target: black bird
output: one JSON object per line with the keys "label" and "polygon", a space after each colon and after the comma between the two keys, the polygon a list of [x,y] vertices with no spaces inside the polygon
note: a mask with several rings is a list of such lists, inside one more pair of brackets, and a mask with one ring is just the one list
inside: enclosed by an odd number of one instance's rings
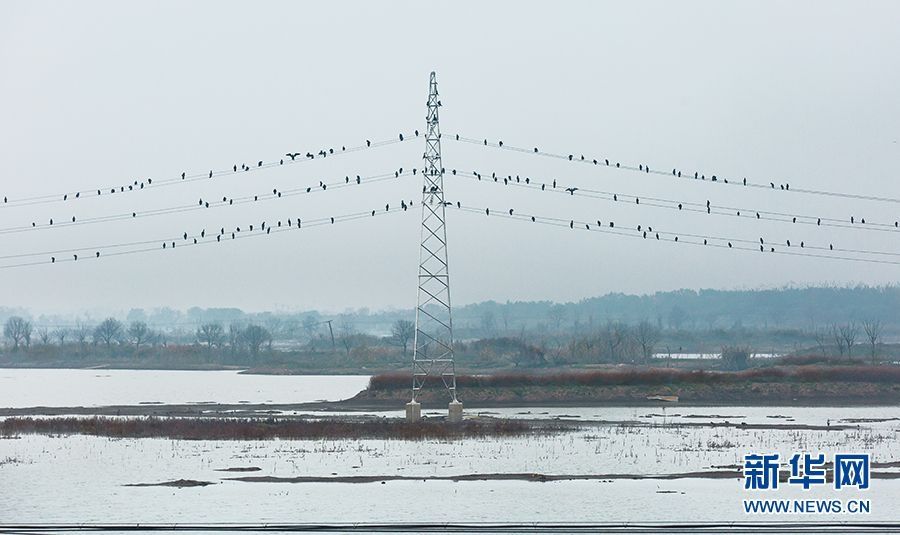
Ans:
{"label": "black bird", "polygon": [[331,222],[333,225],[335,221],[334,217],[331,217]]}
{"label": "black bird", "polygon": [[573,156],[574,155],[570,154],[568,156],[569,161],[572,161],[573,160]]}
{"label": "black bird", "polygon": [[574,220],[570,220],[570,229],[573,229],[574,227]]}
{"label": "black bird", "polygon": [[544,191],[545,191],[545,188],[546,184],[542,184],[541,186],[541,190]]}
{"label": "black bird", "polygon": [[796,223],[797,222],[797,218],[795,217],[793,217],[792,220],[793,223]]}
{"label": "black bird", "polygon": [[132,215],[133,218],[136,217],[136,212],[133,212]]}
{"label": "black bird", "polygon": [[209,178],[212,178],[213,174],[212,170],[210,170],[209,174]]}
{"label": "black bird", "polygon": [[485,211],[486,215],[490,216],[489,215],[489,208],[486,208]]}
{"label": "black bird", "polygon": [[683,209],[681,208],[683,208],[681,203],[678,204],[678,209],[681,210]]}
{"label": "black bird", "polygon": [[829,246],[831,251],[832,250],[835,248],[833,248],[833,244],[830,244]]}
{"label": "black bird", "polygon": [[617,194],[614,194],[613,199],[615,201],[617,201]]}
{"label": "black bird", "polygon": [[76,254],[73,255],[74,261],[77,261],[78,257],[78,255]]}
{"label": "black bird", "polygon": [[775,184],[772,182],[770,182],[770,185],[773,190],[775,188]]}
{"label": "black bird", "polygon": [[606,166],[609,166],[609,160],[607,159],[605,159],[605,162]]}
{"label": "black bird", "polygon": [[414,134],[417,138],[419,136],[419,132],[416,128],[416,130],[414,130]]}
{"label": "black bird", "polygon": [[609,226],[610,228],[614,228],[614,222],[611,221],[609,224]]}
{"label": "black bird", "polygon": [[509,215],[512,216],[514,211],[513,209],[509,209]]}
{"label": "black bird", "polygon": [[462,203],[458,201],[456,201],[456,207],[458,208],[462,208]]}
{"label": "black bird", "polygon": [[100,257],[100,253],[98,250],[96,253],[96,258],[99,258]]}
{"label": "black bird", "polygon": [[294,159],[302,153],[296,152],[298,153],[286,153],[285,155],[291,158],[291,160],[296,160]]}
{"label": "black bird", "polygon": [[534,222],[536,221],[536,218],[533,216],[531,216],[531,221]]}
{"label": "black bird", "polygon": [[817,226],[820,226],[821,224],[821,218],[818,218],[817,221]]}
{"label": "black bird", "polygon": [[852,215],[850,219],[851,224],[855,223],[854,222],[854,218]]}
{"label": "black bird", "polygon": [[554,189],[555,187],[556,189],[557,183],[556,179],[554,179],[552,184]]}
{"label": "black bird", "polygon": [[236,163],[233,167],[233,171],[236,172],[237,170],[237,168]]}
{"label": "black bird", "polygon": [[75,216],[72,217],[72,222],[74,223],[76,220]]}
{"label": "black bird", "polygon": [[186,176],[186,174],[184,171],[181,176],[182,180],[184,180]]}
{"label": "black bird", "polygon": [[51,263],[55,263],[55,257],[51,257]]}
{"label": "black bird", "polygon": [[732,243],[730,242],[728,242],[728,247],[731,248],[732,248]]}
{"label": "black bird", "polygon": [[538,152],[538,148],[536,147],[532,150],[534,150],[534,153],[537,153]]}
{"label": "black bird", "polygon": [[402,141],[404,140],[404,138],[402,134],[403,133],[399,134],[399,140]]}
{"label": "black bird", "polygon": [[566,188],[566,191],[570,193],[570,195],[574,195],[574,192],[578,190],[578,188],[576,187],[569,187],[571,188]]}
{"label": "black bird", "polygon": [[746,186],[747,184],[747,179],[745,178],[743,178],[743,185]]}
{"label": "black bird", "polygon": [[259,161],[258,163],[258,167],[261,167],[263,165],[263,161]]}
{"label": "black bird", "polygon": [[366,146],[369,147],[371,146],[371,142],[370,140],[366,140]]}

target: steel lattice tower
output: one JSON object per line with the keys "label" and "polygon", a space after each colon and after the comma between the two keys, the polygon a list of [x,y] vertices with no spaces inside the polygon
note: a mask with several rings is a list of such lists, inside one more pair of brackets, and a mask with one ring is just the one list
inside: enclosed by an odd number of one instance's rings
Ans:
{"label": "steel lattice tower", "polygon": [[410,420],[418,420],[420,412],[417,397],[429,376],[439,375],[450,396],[450,420],[459,420],[462,415],[462,405],[457,401],[455,369],[453,354],[453,339],[445,214],[446,202],[444,196],[439,120],[440,101],[437,86],[436,75],[432,71],[430,78],[425,137],[426,147],[424,155],[422,215],[413,361],[412,400],[407,407],[407,415]]}

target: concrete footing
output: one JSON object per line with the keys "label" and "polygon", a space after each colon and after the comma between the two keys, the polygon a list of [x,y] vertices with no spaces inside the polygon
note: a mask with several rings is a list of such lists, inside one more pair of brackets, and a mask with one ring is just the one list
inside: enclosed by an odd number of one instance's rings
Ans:
{"label": "concrete footing", "polygon": [[455,400],[449,403],[448,411],[448,421],[452,423],[457,423],[462,421],[463,417],[463,403],[457,400]]}
{"label": "concrete footing", "polygon": [[421,404],[415,401],[412,401],[406,404],[406,417],[407,421],[412,422],[418,422],[421,418]]}

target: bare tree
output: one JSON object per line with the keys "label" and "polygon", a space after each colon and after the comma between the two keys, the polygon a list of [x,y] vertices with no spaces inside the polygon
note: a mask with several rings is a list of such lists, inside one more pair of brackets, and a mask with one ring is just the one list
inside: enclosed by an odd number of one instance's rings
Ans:
{"label": "bare tree", "polygon": [[415,332],[415,326],[414,322],[407,320],[397,320],[392,327],[392,339],[396,345],[402,348],[403,355],[406,356],[408,351],[408,345],[411,339],[413,339]]}
{"label": "bare tree", "polygon": [[18,316],[11,316],[6,322],[4,326],[4,336],[13,343],[13,352],[17,352],[23,343],[27,346],[32,330],[32,326],[30,322]]}
{"label": "bare tree", "polygon": [[72,333],[75,339],[78,343],[81,348],[84,349],[87,339],[91,332],[90,327],[85,324],[78,322]]}
{"label": "bare tree", "polygon": [[494,313],[489,310],[483,313],[480,318],[480,328],[483,335],[487,337],[493,337],[496,333],[496,319]]}
{"label": "bare tree", "polygon": [[108,348],[112,345],[112,343],[121,339],[123,334],[123,327],[122,323],[112,317],[106,319],[102,322],[94,329],[93,336],[95,343],[103,342]]}
{"label": "bare tree", "polygon": [[205,343],[210,351],[215,347],[217,347],[221,345],[224,339],[224,330],[221,324],[217,323],[207,323],[199,327],[196,333],[196,337],[201,343]]}
{"label": "bare tree", "polygon": [[45,327],[40,327],[36,330],[41,344],[46,346],[50,344],[51,334],[49,328]]}
{"label": "bare tree", "polygon": [[141,344],[148,341],[152,334],[146,323],[142,321],[133,321],[130,325],[127,333],[129,338],[135,346],[135,350],[139,350]]}
{"label": "bare tree", "polygon": [[53,333],[53,335],[56,339],[59,345],[62,346],[65,344],[66,339],[70,333],[70,330],[67,328],[57,328]]}
{"label": "bare tree", "polygon": [[877,346],[881,335],[882,328],[882,324],[880,320],[873,319],[864,322],[863,327],[869,344],[872,363],[874,365],[876,361]]}
{"label": "bare tree", "polygon": [[555,328],[558,331],[566,318],[566,308],[561,304],[554,304],[548,311],[548,318],[552,321]]}
{"label": "bare tree", "polygon": [[250,324],[242,331],[241,336],[242,340],[247,346],[251,355],[255,358],[258,356],[260,347],[271,339],[271,334],[267,329],[261,326],[253,324]]}
{"label": "bare tree", "polygon": [[660,332],[658,328],[647,320],[642,320],[634,330],[633,335],[636,343],[640,346],[641,356],[644,361],[648,361],[653,355],[655,346],[658,342],[660,337]]}
{"label": "bare tree", "polygon": [[829,333],[825,329],[815,328],[813,335],[816,343],[823,357],[827,357],[826,351],[829,337]]}
{"label": "bare tree", "polygon": [[845,341],[842,332],[842,328],[835,324],[831,324],[831,335],[839,351],[840,356],[842,359],[844,352],[844,347]]}
{"label": "bare tree", "polygon": [[845,346],[847,350],[848,361],[852,360],[852,348],[855,343],[859,333],[858,325],[854,322],[851,322],[842,326],[839,330],[842,338],[843,338]]}
{"label": "bare tree", "polygon": [[338,333],[339,342],[345,350],[346,354],[349,355],[355,342],[355,337],[356,333],[354,325],[351,319],[345,315],[340,316],[340,322],[338,328]]}

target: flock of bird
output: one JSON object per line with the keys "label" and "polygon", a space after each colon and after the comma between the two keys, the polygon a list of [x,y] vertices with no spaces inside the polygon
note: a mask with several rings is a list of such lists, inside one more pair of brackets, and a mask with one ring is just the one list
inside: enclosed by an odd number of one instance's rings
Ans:
{"label": "flock of bird", "polygon": [[565,154],[549,152],[541,150],[537,147],[530,149],[507,145],[503,141],[491,142],[485,138],[481,139],[469,138],[457,134],[450,139],[459,142],[473,144],[516,152],[540,155],[540,156],[598,166],[602,166],[619,169],[682,179],[690,179],[720,184],[759,188],[789,192],[845,198],[857,200],[864,200],[896,203],[900,203],[900,198],[846,192],[819,190],[807,188],[794,188],[787,182],[780,182],[771,181],[758,183],[749,180],[745,177],[738,179],[730,179],[696,171],[692,172],[683,172],[674,167],[671,172],[652,169],[646,164],[640,163],[636,166],[623,164],[606,158],[589,158],[581,154],[577,156],[572,153]]}
{"label": "flock of bird", "polygon": [[[483,174],[477,171],[467,172],[451,169],[449,174],[511,186],[628,204],[637,206],[738,217],[831,227],[892,231],[900,228],[900,220],[890,224],[873,222],[854,215],[846,219],[832,218],[714,205],[708,198],[704,203],[604,191],[559,183],[556,179],[540,181],[518,175]],[[618,225],[613,221],[580,222],[575,220],[523,214],[510,207],[494,214],[526,221],[593,230],[640,238],[749,250],[748,244],[762,252],[785,252],[784,249],[822,251],[900,257],[900,253],[851,249],[809,244],[804,240],[768,240],[764,237],[753,240],[664,231],[649,225]],[[403,176],[416,176],[418,169],[400,169],[372,176],[346,175],[342,179],[329,182],[319,180],[317,185],[281,190],[274,188],[269,192],[241,197],[202,197],[194,204],[94,217],[78,218],[74,215],[61,218],[49,218],[45,224],[32,220],[30,225],[0,228],[0,234],[79,224],[98,223],[255,202],[348,186],[366,184]],[[234,163],[230,169],[193,174],[182,172],[178,178],[158,180],[147,178],[119,186],[76,191],[56,196],[36,196],[11,200],[4,195],[2,206],[21,206],[44,202],[70,201],[84,197],[143,190],[147,188],[196,180],[207,180],[223,174],[236,174],[385,145],[420,137],[416,129],[411,137],[401,133],[392,139],[374,142],[367,139],[364,144],[356,147],[325,148],[306,152],[286,152],[283,157],[273,161],[257,160],[254,164]],[[384,209],[307,221],[294,217],[266,221],[207,232],[205,228],[196,233],[183,232],[179,239],[156,240],[156,247],[109,253],[115,255],[174,248],[183,244],[219,243],[228,238],[233,240],[243,236],[260,235],[318,224],[328,224],[395,211],[406,211],[414,205],[412,201],[401,200],[398,205],[385,204]],[[642,162],[635,166],[608,159],[587,158],[582,154],[559,154],[541,151],[538,147],[527,149],[456,135],[453,140],[593,165],[716,183],[753,187],[765,187],[772,190],[833,195],[853,198],[900,202],[896,199],[792,188],[789,183],[756,184],[745,179],[733,180],[699,172],[687,173],[673,167],[670,173],[652,169]],[[446,171],[442,169],[438,172],[424,172],[423,199],[424,204],[434,204],[436,199],[443,200],[443,192],[434,178]],[[100,258],[105,247],[113,249],[135,244],[146,245],[148,241],[129,244],[109,244],[92,251],[69,249],[71,257],[59,257],[56,251],[49,256],[50,263],[87,257]],[[462,202],[443,201],[443,205],[492,215],[491,209],[463,207]],[[40,256],[45,253],[1,255],[0,259]],[[833,258],[861,261],[872,259],[838,256]],[[14,267],[40,262],[1,266]]]}
{"label": "flock of bird", "polygon": [[503,175],[493,172],[489,176],[476,170],[469,172],[452,169],[450,175],[471,178],[477,181],[490,181],[504,185],[550,192],[566,193],[573,197],[580,190],[579,196],[615,202],[626,202],[641,206],[707,214],[797,224],[871,231],[889,231],[894,232],[900,229],[900,221],[889,223],[866,222],[866,218],[857,218],[851,215],[847,219],[768,211],[756,209],[713,205],[711,200],[707,199],[704,203],[692,202],[656,197],[643,197],[638,195],[597,190],[587,188],[563,185],[555,179],[541,181],[518,175]]}
{"label": "flock of bird", "polygon": [[342,154],[355,152],[369,148],[376,148],[402,142],[420,136],[416,129],[412,138],[401,133],[396,137],[374,141],[366,139],[364,145],[350,146],[342,145],[339,150],[334,148],[325,148],[312,152],[306,152],[303,160],[296,160],[304,153],[298,152],[289,152],[284,154],[289,160],[282,158],[269,161],[258,160],[255,165],[234,163],[230,168],[217,171],[213,169],[199,173],[190,173],[183,171],[178,177],[155,180],[151,178],[135,179],[127,183],[114,186],[88,187],[76,191],[14,198],[4,195],[0,208],[11,208],[46,203],[72,201],[77,199],[122,193],[140,191],[148,188],[209,179],[216,177],[282,166],[290,163]]}

